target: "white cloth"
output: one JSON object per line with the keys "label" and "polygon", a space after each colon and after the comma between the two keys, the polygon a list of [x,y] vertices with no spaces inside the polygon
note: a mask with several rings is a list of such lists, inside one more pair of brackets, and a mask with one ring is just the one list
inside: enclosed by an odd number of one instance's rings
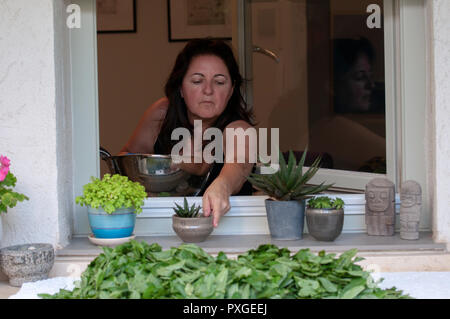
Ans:
{"label": "white cloth", "polygon": [[34,282],[30,282],[24,283],[18,293],[9,297],[8,299],[40,299],[37,294],[48,294],[52,295],[60,291],[60,289],[73,290],[74,288],[74,282],[81,279],[78,277],[57,277],[48,279]]}
{"label": "white cloth", "polygon": [[384,281],[379,284],[379,287],[385,289],[395,287],[414,298],[419,299],[450,299],[450,272],[391,272],[389,273],[375,273],[371,276],[376,280],[380,278],[384,278]]}
{"label": "white cloth", "polygon": [[[450,299],[450,272],[394,272],[390,273],[372,273],[374,281],[384,278],[379,287],[385,289],[395,287],[414,298],[421,299]],[[37,295],[42,293],[53,294],[57,293],[60,289],[73,290],[75,281],[81,279],[78,277],[58,277],[30,283],[24,283],[18,293],[8,298],[11,299],[40,299]]]}

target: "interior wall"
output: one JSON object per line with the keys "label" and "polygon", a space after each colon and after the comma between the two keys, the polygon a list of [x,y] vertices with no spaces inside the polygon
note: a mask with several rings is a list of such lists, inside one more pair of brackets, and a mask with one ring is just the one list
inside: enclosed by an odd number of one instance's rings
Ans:
{"label": "interior wall", "polygon": [[[168,27],[167,0],[136,0],[137,29],[137,33],[99,33],[97,37],[98,45],[99,116],[100,128],[100,145],[107,149],[112,155],[117,154],[126,143],[144,112],[152,103],[164,95],[164,85],[178,53],[187,42],[168,42]],[[101,161],[101,176],[107,171],[107,166]]]}

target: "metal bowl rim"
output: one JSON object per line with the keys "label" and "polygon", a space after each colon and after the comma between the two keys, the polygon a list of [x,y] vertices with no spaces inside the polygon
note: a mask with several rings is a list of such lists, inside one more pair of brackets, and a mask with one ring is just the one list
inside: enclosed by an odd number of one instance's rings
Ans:
{"label": "metal bowl rim", "polygon": [[112,156],[113,157],[127,157],[140,156],[148,158],[155,158],[166,159],[170,159],[171,161],[171,155],[155,154],[124,154],[120,155]]}

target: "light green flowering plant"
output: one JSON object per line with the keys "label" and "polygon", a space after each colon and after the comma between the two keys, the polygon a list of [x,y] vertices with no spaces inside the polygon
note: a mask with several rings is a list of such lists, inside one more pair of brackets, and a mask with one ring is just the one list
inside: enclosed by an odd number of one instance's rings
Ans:
{"label": "light green flowering plant", "polygon": [[91,182],[83,186],[83,196],[78,196],[76,199],[76,203],[82,206],[86,205],[96,209],[102,207],[106,213],[110,214],[120,208],[134,208],[136,214],[141,213],[144,200],[147,196],[144,186],[137,182],[134,182],[128,179],[128,177],[117,174],[111,176],[110,174],[105,174],[102,179],[91,177]]}

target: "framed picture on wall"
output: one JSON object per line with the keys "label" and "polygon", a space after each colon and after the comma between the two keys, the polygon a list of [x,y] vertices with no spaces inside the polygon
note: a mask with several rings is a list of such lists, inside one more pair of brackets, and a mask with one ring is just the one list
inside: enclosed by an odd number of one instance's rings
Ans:
{"label": "framed picture on wall", "polygon": [[97,20],[97,33],[135,33],[137,29],[136,24],[136,0],[96,0]]}
{"label": "framed picture on wall", "polygon": [[231,25],[231,8],[230,4],[231,0],[167,0],[168,14],[168,26],[169,42],[186,41],[197,38],[203,38],[208,37],[227,40],[231,39],[232,28]]}

